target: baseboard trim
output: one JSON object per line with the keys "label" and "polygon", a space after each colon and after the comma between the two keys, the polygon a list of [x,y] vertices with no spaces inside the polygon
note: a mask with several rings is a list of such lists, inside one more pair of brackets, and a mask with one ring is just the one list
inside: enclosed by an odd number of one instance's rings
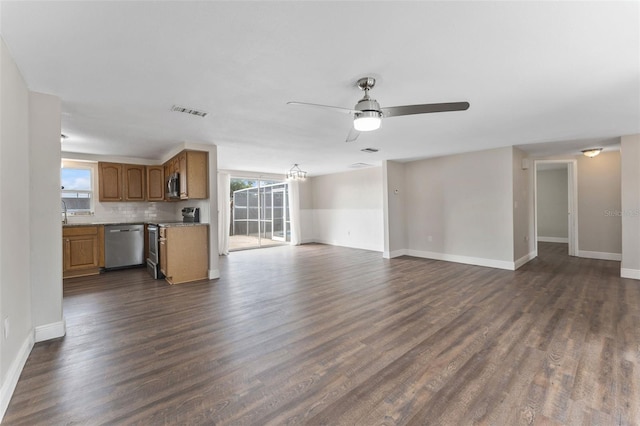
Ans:
{"label": "baseboard trim", "polygon": [[9,367],[4,382],[0,388],[0,422],[1,422],[5,414],[19,378],[22,371],[34,344],[34,333],[29,333],[22,345],[16,357]]}
{"label": "baseboard trim", "polygon": [[209,269],[208,272],[208,278],[211,279],[216,279],[220,278],[220,270],[218,269]]}
{"label": "baseboard trim", "polygon": [[618,253],[599,252],[580,250],[578,250],[578,257],[593,259],[603,260],[622,261],[622,255]]}
{"label": "baseboard trim", "polygon": [[504,261],[491,259],[455,255],[407,249],[405,254],[411,256],[458,263],[508,270],[515,270],[515,262]]}
{"label": "baseboard trim", "polygon": [[35,343],[62,337],[66,335],[66,322],[64,318],[61,321],[44,325],[36,327],[34,331],[34,339]]}
{"label": "baseboard trim", "polygon": [[537,251],[533,251],[515,261],[514,269],[516,270],[518,269],[525,264],[537,257]]}
{"label": "baseboard trim", "polygon": [[389,259],[398,257],[406,255],[406,251],[408,250],[402,249],[398,250],[395,250],[390,252],[388,251],[384,251],[383,254],[383,258]]}
{"label": "baseboard trim", "polygon": [[374,247],[369,247],[362,245],[347,245],[346,243],[342,243],[338,241],[332,240],[316,239],[314,242],[318,243],[323,244],[341,247],[357,249],[372,251],[377,252],[382,252],[380,253],[384,252],[378,248]]}
{"label": "baseboard trim", "polygon": [[628,278],[633,279],[640,280],[640,270],[637,269],[621,268],[621,277],[624,278]]}
{"label": "baseboard trim", "polygon": [[563,243],[568,243],[569,241],[567,237],[553,237],[537,236],[538,242]]}

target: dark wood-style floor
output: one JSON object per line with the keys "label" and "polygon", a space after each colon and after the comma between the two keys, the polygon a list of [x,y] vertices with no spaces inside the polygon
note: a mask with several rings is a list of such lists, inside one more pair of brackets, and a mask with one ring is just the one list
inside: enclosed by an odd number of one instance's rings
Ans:
{"label": "dark wood-style floor", "polygon": [[5,417],[5,424],[215,424],[440,425],[487,424],[639,424],[640,412],[640,282],[619,278],[619,262],[568,258],[565,245],[542,244],[539,257],[515,272],[407,257],[385,260],[379,253],[320,245],[311,245],[238,252],[221,260],[222,278],[218,281],[171,286],[149,278],[145,270],[114,271],[97,277],[66,280],[64,306],[68,329],[66,338],[36,344],[21,377]]}

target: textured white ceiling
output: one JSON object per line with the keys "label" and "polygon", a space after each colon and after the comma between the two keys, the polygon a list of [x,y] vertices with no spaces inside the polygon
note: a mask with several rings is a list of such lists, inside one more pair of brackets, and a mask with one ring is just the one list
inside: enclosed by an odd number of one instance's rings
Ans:
{"label": "textured white ceiling", "polygon": [[[62,130],[70,136],[63,144],[63,151],[158,159],[178,143],[185,141],[218,145],[219,168],[283,174],[295,162],[314,175],[346,170],[350,164],[360,162],[379,164],[383,159],[408,160],[504,146],[554,143],[559,150],[563,142],[587,140],[589,144],[627,134],[640,133],[640,8],[638,2],[211,2],[168,1],[158,2],[73,1],[11,2],[1,2],[0,31],[31,90],[59,95],[63,104]],[[348,115],[285,104],[291,100],[350,107],[362,96],[354,81],[369,74],[379,80],[371,95],[383,106],[468,100],[471,104],[469,111],[388,118],[377,132],[363,133],[355,143],[343,142],[351,124]],[[168,111],[175,104],[209,111],[205,119]],[[359,151],[366,146],[381,149],[374,155]]]}

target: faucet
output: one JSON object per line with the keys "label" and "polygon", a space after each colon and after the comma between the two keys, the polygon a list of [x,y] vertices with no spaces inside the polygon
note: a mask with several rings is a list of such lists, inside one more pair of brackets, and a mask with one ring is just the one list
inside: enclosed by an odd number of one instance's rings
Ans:
{"label": "faucet", "polygon": [[63,208],[64,218],[63,223],[64,225],[68,224],[67,212],[67,208],[66,203],[64,200],[61,200]]}

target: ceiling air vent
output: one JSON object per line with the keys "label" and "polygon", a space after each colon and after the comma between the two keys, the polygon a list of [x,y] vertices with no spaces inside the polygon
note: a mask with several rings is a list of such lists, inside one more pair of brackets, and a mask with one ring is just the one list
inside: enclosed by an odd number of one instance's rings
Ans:
{"label": "ceiling air vent", "polygon": [[375,153],[379,151],[378,149],[374,148],[365,148],[360,150],[363,152],[370,153]]}
{"label": "ceiling air vent", "polygon": [[373,165],[372,164],[364,163],[355,163],[348,166],[351,168],[358,168],[373,167]]}
{"label": "ceiling air vent", "polygon": [[191,108],[183,107],[175,105],[171,106],[171,111],[184,113],[201,117],[205,117],[209,113],[202,111],[201,111]]}

